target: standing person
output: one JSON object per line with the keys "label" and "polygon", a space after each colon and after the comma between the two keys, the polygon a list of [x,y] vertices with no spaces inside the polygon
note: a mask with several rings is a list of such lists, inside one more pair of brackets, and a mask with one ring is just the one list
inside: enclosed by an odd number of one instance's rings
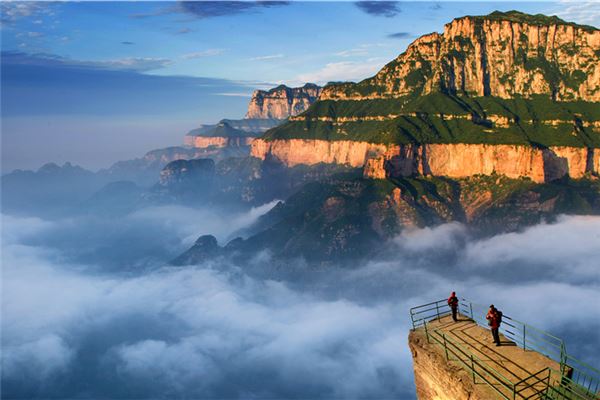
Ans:
{"label": "standing person", "polygon": [[452,292],[450,296],[447,301],[450,308],[451,308],[452,314],[452,318],[454,322],[457,322],[457,316],[459,301],[457,297],[455,292]]}
{"label": "standing person", "polygon": [[501,316],[500,312],[496,309],[494,305],[492,304],[489,309],[486,317],[492,333],[494,343],[498,346],[500,346],[499,332],[499,328],[501,320]]}

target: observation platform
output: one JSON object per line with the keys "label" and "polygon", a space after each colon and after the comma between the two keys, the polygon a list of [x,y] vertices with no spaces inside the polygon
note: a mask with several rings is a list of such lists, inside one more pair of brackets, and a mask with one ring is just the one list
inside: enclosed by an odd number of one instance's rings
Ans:
{"label": "observation platform", "polygon": [[[415,361],[415,375],[418,393],[420,384],[426,386],[436,380],[435,386],[448,386],[447,399],[459,396],[450,386],[455,386],[440,375],[455,375],[470,399],[513,399],[600,400],[600,371],[568,355],[563,341],[555,336],[512,318],[504,313],[500,333],[501,346],[495,346],[485,318],[488,308],[460,299],[458,322],[453,322],[446,299],[411,308],[412,331],[410,335],[411,349],[416,343],[432,357],[418,368],[438,371],[417,373],[417,359]],[[428,390],[421,388],[421,397],[426,398],[430,396],[439,397],[439,388],[436,395],[422,394]]]}

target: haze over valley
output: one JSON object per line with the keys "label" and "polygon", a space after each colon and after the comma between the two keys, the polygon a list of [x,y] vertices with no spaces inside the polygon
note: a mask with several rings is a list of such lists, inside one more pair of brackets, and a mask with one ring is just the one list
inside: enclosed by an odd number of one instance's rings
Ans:
{"label": "haze over valley", "polygon": [[[582,3],[511,3],[287,2],[25,3],[2,3],[2,398],[380,398],[411,399],[417,397],[408,338],[411,307],[448,297],[451,291],[480,305],[497,304],[506,314],[565,339],[568,353],[597,369],[600,323],[597,299],[600,282],[600,13]],[[306,37],[320,27],[318,40]]]}

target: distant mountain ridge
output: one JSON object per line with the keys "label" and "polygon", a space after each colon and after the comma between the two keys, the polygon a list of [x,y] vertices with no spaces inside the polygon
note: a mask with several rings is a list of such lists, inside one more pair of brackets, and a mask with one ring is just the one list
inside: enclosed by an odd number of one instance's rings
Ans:
{"label": "distant mountain ridge", "polygon": [[322,90],[317,84],[308,83],[301,87],[291,88],[285,85],[280,85],[267,91],[261,90],[254,90],[245,119],[283,119],[300,114],[309,108],[318,98]]}
{"label": "distant mountain ridge", "polygon": [[293,88],[284,85],[280,85],[267,91],[261,90],[254,91],[248,106],[248,110],[244,119],[224,119],[215,124],[207,124],[188,132],[185,138],[185,144],[192,147],[203,148],[243,147],[250,145],[253,139],[260,136],[270,129],[282,124],[287,118],[304,112],[317,100],[322,88],[314,84],[308,83],[301,87]]}

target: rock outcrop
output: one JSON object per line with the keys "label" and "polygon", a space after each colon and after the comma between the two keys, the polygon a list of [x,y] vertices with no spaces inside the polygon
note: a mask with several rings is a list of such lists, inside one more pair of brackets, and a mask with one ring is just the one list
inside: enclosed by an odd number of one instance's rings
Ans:
{"label": "rock outcrop", "polygon": [[548,182],[568,175],[574,178],[580,178],[587,174],[600,173],[600,149],[565,147],[551,147],[545,149],[516,145],[460,144],[436,144],[388,145],[355,141],[334,141],[297,139],[266,141],[258,138],[251,146],[251,155],[258,158],[274,160],[289,166],[304,164],[335,163],[364,168],[364,176],[370,178],[403,177],[415,175],[447,176],[453,178],[460,178],[476,175],[501,174],[511,178],[527,177],[536,182]]}
{"label": "rock outcrop", "polygon": [[[298,175],[280,175],[253,179],[254,188],[264,187],[272,190],[286,182],[296,185],[289,196],[277,196],[286,199],[260,218],[244,235],[244,239],[226,245],[222,248],[226,255],[238,254],[242,260],[265,249],[278,259],[302,257],[308,260],[347,263],[358,262],[375,255],[382,257],[390,251],[390,257],[397,259],[398,254],[390,241],[405,229],[414,227],[423,228],[455,221],[466,224],[471,234],[475,235],[514,231],[542,221],[551,221],[559,214],[600,215],[600,180],[593,178],[574,180],[565,179],[547,183],[538,183],[525,179],[512,179],[502,175],[478,175],[465,178],[438,178],[421,176],[388,180],[363,179],[357,170],[349,170],[326,174],[319,173],[316,169],[336,167],[341,168],[336,164],[322,164],[311,167],[301,166],[289,168],[281,167],[282,171],[298,171]],[[277,164],[262,161],[261,166]]]}
{"label": "rock outcrop", "polygon": [[418,400],[456,400],[460,399],[479,400],[487,400],[496,398],[496,394],[487,386],[473,383],[472,375],[459,366],[447,362],[444,352],[439,350],[435,345],[427,342],[425,335],[417,331],[411,331],[409,335],[409,345],[413,359],[414,379]]}
{"label": "rock outcrop", "polygon": [[535,95],[549,96],[555,100],[573,100],[600,101],[600,29],[568,23],[556,17],[525,14],[515,11],[505,13],[495,12],[486,16],[467,16],[456,19],[446,25],[442,34],[434,33],[420,37],[410,45],[406,51],[387,65],[373,77],[362,82],[358,85],[332,85],[324,88],[321,99],[354,99],[399,97],[416,93],[421,95],[440,90],[451,93],[465,93],[477,96],[492,96],[507,99],[519,96],[529,98]]}
{"label": "rock outcrop", "polygon": [[375,76],[356,83],[333,84],[326,86],[314,106],[301,115],[290,117],[288,122],[268,131],[252,145],[251,154],[262,159],[275,159],[286,165],[325,163],[341,163],[364,168],[365,177],[379,178],[420,174],[458,178],[479,174],[499,173],[513,178],[527,177],[537,182],[550,181],[567,175],[578,178],[588,173],[598,173],[600,142],[600,29],[566,22],[558,18],[512,12],[495,12],[486,16],[468,16],[456,19],[446,26],[444,32],[425,35],[411,44],[406,51],[379,71]]}
{"label": "rock outcrop", "polygon": [[308,83],[301,87],[293,88],[281,85],[267,91],[261,90],[254,90],[245,119],[285,119],[291,116],[297,115],[305,111],[310,105],[316,101],[321,92],[322,88],[314,84]]}
{"label": "rock outcrop", "polygon": [[246,148],[254,139],[268,130],[277,126],[284,122],[288,117],[297,115],[303,112],[317,100],[322,88],[316,85],[308,83],[302,87],[292,88],[282,85],[267,91],[259,90],[255,91],[249,104],[247,113],[244,119],[235,120],[229,119],[224,119],[215,124],[204,125],[189,132],[184,139],[184,145],[202,149],[210,148],[214,149],[225,148]]}

